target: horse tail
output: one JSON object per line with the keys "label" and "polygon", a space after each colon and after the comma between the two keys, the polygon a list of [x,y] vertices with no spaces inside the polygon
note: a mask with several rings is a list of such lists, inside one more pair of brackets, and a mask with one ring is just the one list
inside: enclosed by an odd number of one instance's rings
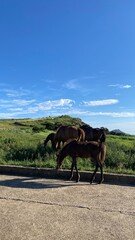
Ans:
{"label": "horse tail", "polygon": [[106,140],[106,135],[105,131],[103,131],[101,137],[100,138],[100,142],[105,142]]}
{"label": "horse tail", "polygon": [[78,128],[78,133],[79,137],[78,137],[77,141],[83,141],[84,143],[85,139],[85,133],[83,129],[82,128]]}
{"label": "horse tail", "polygon": [[105,160],[106,156],[106,145],[105,144],[101,142],[100,144],[100,148],[99,146],[101,154],[100,157],[100,162],[103,164]]}
{"label": "horse tail", "polygon": [[58,133],[56,132],[54,136],[53,143],[56,149],[57,149],[58,143]]}

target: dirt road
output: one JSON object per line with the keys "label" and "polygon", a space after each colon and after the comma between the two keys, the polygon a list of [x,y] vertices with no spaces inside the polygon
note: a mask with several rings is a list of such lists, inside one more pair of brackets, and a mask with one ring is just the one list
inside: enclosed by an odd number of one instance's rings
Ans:
{"label": "dirt road", "polygon": [[73,240],[109,240],[113,239],[126,240],[135,240],[135,187],[133,186],[116,185],[104,184],[100,185],[94,184],[91,185],[86,182],[81,182],[77,183],[73,182],[51,179],[27,177],[13,176],[0,175],[0,240]]}

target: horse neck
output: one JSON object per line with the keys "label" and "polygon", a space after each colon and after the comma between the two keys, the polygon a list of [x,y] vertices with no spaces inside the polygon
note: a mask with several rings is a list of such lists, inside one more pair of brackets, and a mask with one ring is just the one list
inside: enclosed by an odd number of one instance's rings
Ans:
{"label": "horse neck", "polygon": [[50,139],[48,135],[47,137],[44,141],[45,146],[46,145]]}
{"label": "horse neck", "polygon": [[106,140],[106,135],[105,131],[103,131],[101,136],[100,139],[101,142],[105,142]]}
{"label": "horse neck", "polygon": [[63,154],[63,151],[60,150],[58,158],[57,163],[59,167],[61,166],[64,159],[67,155]]}
{"label": "horse neck", "polygon": [[65,146],[61,149],[60,154],[61,157],[59,158],[64,159],[67,155],[68,157],[67,147],[68,146]]}
{"label": "horse neck", "polygon": [[58,132],[56,132],[53,139],[54,143],[56,144],[58,140]]}
{"label": "horse neck", "polygon": [[93,133],[94,129],[91,127],[86,127],[84,131],[85,131],[85,137],[91,140],[91,142],[94,138],[94,131]]}

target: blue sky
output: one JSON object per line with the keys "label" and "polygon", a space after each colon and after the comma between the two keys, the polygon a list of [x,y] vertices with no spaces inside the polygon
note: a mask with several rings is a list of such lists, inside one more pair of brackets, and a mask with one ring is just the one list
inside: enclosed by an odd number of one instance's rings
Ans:
{"label": "blue sky", "polygon": [[0,2],[0,119],[19,118],[35,118],[53,116],[58,116],[66,114],[74,117],[78,117],[93,127],[106,127],[110,130],[119,129],[127,133],[135,134],[135,42],[135,0],[65,0],[5,0]]}

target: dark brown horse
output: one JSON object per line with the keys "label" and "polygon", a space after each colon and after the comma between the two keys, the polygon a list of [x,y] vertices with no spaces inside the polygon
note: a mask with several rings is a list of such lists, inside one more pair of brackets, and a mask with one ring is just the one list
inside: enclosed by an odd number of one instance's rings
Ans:
{"label": "dark brown horse", "polygon": [[84,130],[85,134],[85,140],[88,141],[96,141],[105,142],[106,140],[106,134],[104,130],[105,129],[99,128],[93,128],[87,124],[80,127]]}
{"label": "dark brown horse", "polygon": [[55,133],[53,132],[49,134],[44,141],[44,146],[45,148],[47,144],[50,140],[51,142],[52,147],[55,151],[55,146],[54,139]]}
{"label": "dark brown horse", "polygon": [[64,145],[64,143],[72,139],[76,139],[78,141],[84,141],[85,139],[85,134],[83,130],[84,129],[79,128],[75,126],[65,126],[63,125],[58,128],[54,137],[54,141],[56,146],[56,149],[60,149],[61,141]]}
{"label": "dark brown horse", "polygon": [[65,145],[63,147],[59,152],[57,155],[57,172],[61,166],[63,161],[65,157],[70,156],[72,159],[71,171],[70,180],[72,179],[73,175],[74,166],[77,174],[77,182],[79,181],[80,177],[77,166],[77,157],[84,158],[90,158],[94,161],[96,166],[94,171],[90,180],[90,183],[92,183],[95,177],[97,171],[99,166],[101,173],[101,177],[99,183],[102,183],[104,179],[103,174],[103,164],[105,160],[106,156],[106,146],[104,143],[94,142],[78,142],[75,140],[73,140],[71,141]]}

